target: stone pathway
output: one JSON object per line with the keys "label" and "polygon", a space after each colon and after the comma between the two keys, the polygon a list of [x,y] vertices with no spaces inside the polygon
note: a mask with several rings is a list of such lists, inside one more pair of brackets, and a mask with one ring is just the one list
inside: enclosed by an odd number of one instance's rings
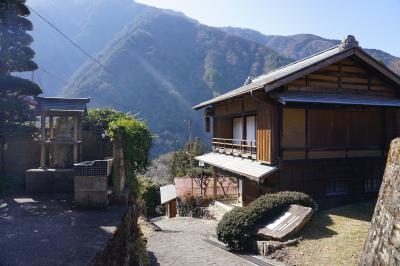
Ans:
{"label": "stone pathway", "polygon": [[225,266],[238,265],[254,265],[228,252],[204,242],[203,239],[216,239],[215,230],[217,222],[213,221],[183,217],[178,217],[170,219],[162,219],[155,222],[163,231],[152,233],[148,240],[147,247],[149,252],[152,265],[177,265],[181,266],[210,265],[221,265]]}
{"label": "stone pathway", "polygon": [[71,195],[57,195],[34,197],[27,195],[15,195],[0,199],[0,265],[88,265],[91,259],[105,244],[119,222],[125,210],[124,206],[113,206],[107,210],[88,210],[82,211],[71,208]]}

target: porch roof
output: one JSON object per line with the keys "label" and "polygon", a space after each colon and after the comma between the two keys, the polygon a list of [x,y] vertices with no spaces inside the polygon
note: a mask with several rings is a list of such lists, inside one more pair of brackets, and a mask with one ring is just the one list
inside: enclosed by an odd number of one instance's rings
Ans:
{"label": "porch roof", "polygon": [[223,154],[212,152],[194,158],[199,161],[222,169],[233,173],[239,175],[247,177],[253,180],[258,181],[273,173],[279,169],[274,166],[266,165],[254,160]]}
{"label": "porch roof", "polygon": [[282,93],[278,93],[273,95],[273,97],[283,104],[292,103],[311,103],[332,104],[355,105],[373,106],[390,107],[400,107],[400,98],[387,97],[372,95],[360,95],[341,93],[320,93],[312,92],[314,93],[306,92],[284,92]]}

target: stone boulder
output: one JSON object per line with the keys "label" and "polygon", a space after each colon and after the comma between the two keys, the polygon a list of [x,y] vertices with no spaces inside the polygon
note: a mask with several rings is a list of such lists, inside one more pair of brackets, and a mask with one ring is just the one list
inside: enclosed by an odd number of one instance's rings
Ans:
{"label": "stone boulder", "polygon": [[400,265],[400,138],[392,140],[391,144],[384,175],[377,202],[366,241],[364,247],[364,251],[359,265]]}

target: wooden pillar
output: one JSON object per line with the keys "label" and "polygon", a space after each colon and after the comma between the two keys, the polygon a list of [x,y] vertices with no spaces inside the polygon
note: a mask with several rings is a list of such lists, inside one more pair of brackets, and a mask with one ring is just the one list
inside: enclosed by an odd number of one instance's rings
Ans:
{"label": "wooden pillar", "polygon": [[[82,116],[79,116],[78,119],[78,130],[79,128],[78,135],[78,140],[81,141],[82,141]],[[79,160],[83,161],[83,145],[78,145],[79,154],[78,155]]]}
{"label": "wooden pillar", "polygon": [[214,184],[213,191],[213,196],[215,200],[217,196],[217,175],[214,171],[213,182],[213,186]]}
{"label": "wooden pillar", "polygon": [[45,127],[46,121],[45,117],[46,118],[45,114],[41,114],[41,153],[40,166],[41,168],[45,168],[46,166],[46,151],[45,146],[46,136]]}
{"label": "wooden pillar", "polygon": [[74,163],[78,163],[78,117],[76,114],[73,118],[74,130],[74,139],[75,143],[73,145],[73,161]]}
{"label": "wooden pillar", "polygon": [[54,138],[54,118],[55,117],[51,116],[49,118],[49,124],[50,136],[50,140],[53,140]]}
{"label": "wooden pillar", "polygon": [[308,159],[309,159],[309,150],[310,146],[309,139],[309,123],[308,112],[308,108],[306,108],[305,111],[305,145],[306,143],[305,158]]}

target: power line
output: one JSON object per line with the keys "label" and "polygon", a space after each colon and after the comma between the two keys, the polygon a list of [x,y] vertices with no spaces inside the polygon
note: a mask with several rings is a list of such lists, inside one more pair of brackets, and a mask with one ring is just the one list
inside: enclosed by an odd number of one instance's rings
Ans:
{"label": "power line", "polygon": [[70,43],[77,48],[85,55],[100,66],[110,74],[114,77],[121,83],[122,83],[120,79],[110,70],[98,60],[89,53],[84,49],[81,47],[74,41],[69,37],[61,30],[56,27],[56,26],[41,15],[35,10],[30,6],[27,4],[25,4],[29,9],[45,22],[57,32],[61,35]]}
{"label": "power line", "polygon": [[67,84],[68,82],[64,79],[46,70],[40,66],[38,69],[38,70],[43,72],[52,77],[63,83]]}

